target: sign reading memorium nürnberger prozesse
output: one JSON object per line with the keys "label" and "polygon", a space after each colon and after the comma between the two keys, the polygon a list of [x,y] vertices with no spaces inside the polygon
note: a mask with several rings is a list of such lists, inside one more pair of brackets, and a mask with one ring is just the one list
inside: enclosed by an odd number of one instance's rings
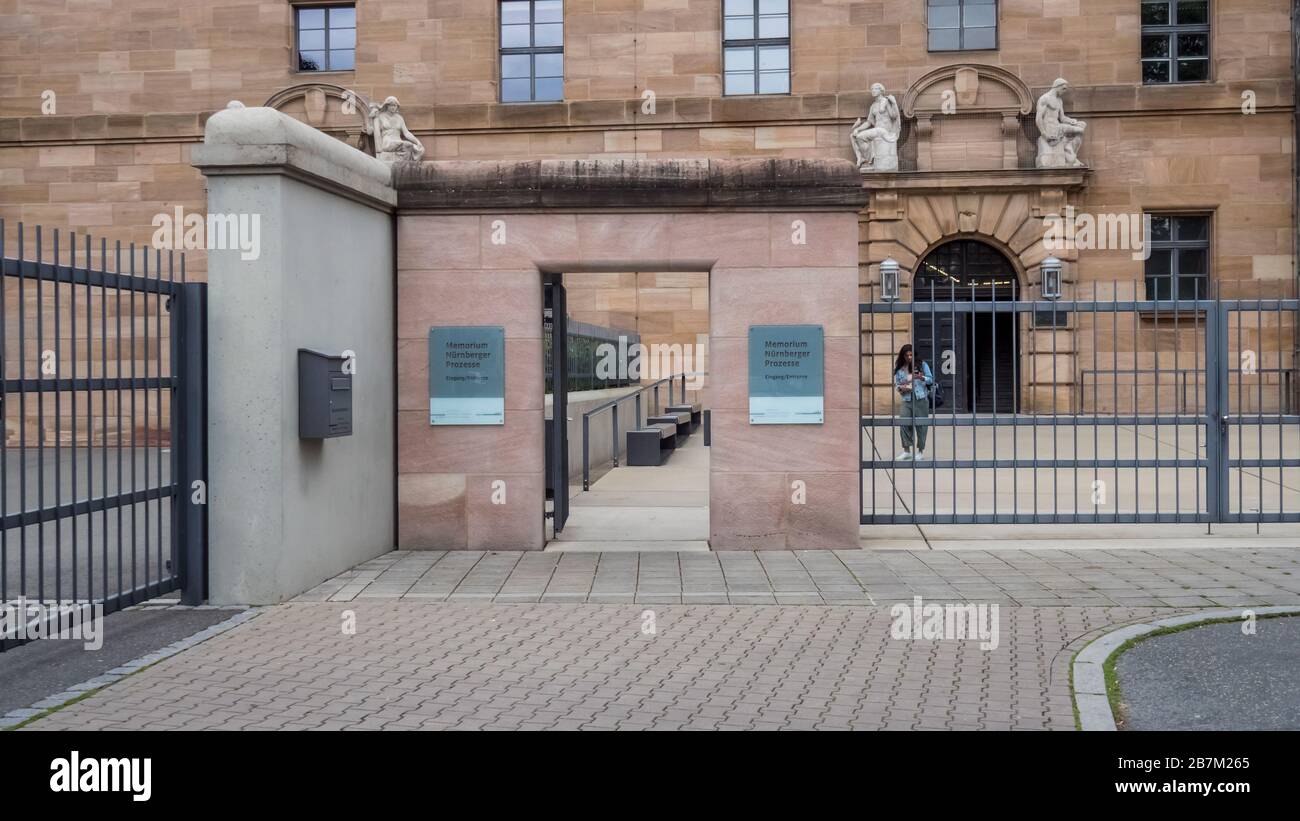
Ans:
{"label": "sign reading memorium n\u00fcrnberger prozesse", "polygon": [[504,425],[504,328],[500,326],[450,326],[430,328],[429,337],[429,389],[431,425]]}
{"label": "sign reading memorium n\u00fcrnberger prozesse", "polygon": [[823,328],[819,325],[768,325],[749,327],[748,355],[749,412],[751,424],[821,424],[824,420],[824,349]]}

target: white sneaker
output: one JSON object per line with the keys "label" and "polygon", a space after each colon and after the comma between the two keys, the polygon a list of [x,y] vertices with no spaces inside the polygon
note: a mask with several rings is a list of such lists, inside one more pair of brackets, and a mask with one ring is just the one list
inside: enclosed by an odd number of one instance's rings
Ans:
{"label": "white sneaker", "polygon": [[919,451],[915,457],[915,461],[924,461],[930,459],[923,451]]}
{"label": "white sneaker", "polygon": [[900,452],[898,456],[896,457],[896,461],[910,461],[912,457],[911,451],[907,450]]}

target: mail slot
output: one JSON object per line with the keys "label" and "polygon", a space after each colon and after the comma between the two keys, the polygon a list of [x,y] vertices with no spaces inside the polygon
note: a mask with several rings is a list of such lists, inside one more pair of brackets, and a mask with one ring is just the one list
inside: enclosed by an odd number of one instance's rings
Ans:
{"label": "mail slot", "polygon": [[347,436],[352,434],[352,375],[344,371],[345,357],[326,354],[306,349],[298,349],[299,390],[299,437],[305,439],[319,439]]}

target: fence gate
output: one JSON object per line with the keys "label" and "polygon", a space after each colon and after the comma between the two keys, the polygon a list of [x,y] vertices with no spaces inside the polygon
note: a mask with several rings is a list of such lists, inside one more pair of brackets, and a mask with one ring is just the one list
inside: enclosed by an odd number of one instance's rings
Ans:
{"label": "fence gate", "polygon": [[13,618],[29,619],[57,604],[98,604],[107,613],[179,589],[183,604],[200,604],[206,596],[206,284],[186,282],[184,255],[99,240],[19,225],[11,236],[0,219],[0,256],[4,264],[0,303],[4,342],[0,357],[5,442],[0,451],[0,498],[3,502],[3,530],[0,537],[0,619],[7,613],[9,630],[0,634],[0,650],[18,643]]}
{"label": "fence gate", "polygon": [[[1234,283],[1257,294],[1226,293],[1226,282],[1201,298],[1202,282],[1188,299],[1150,300],[1136,298],[1143,283],[1079,285],[1075,300],[1020,299],[993,288],[943,286],[930,281],[908,301],[872,300],[860,306],[862,410],[860,438],[863,524],[1300,522],[1300,383],[1296,378],[1298,301],[1292,283]],[[896,356],[906,342],[931,368],[944,401],[903,403],[894,380]]]}

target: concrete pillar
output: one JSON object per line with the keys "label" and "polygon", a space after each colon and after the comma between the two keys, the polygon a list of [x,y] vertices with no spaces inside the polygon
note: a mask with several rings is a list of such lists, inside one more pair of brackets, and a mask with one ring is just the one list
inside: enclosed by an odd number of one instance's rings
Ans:
{"label": "concrete pillar", "polygon": [[[283,601],[356,564],[394,548],[394,262],[391,172],[389,166],[271,108],[237,108],[217,112],[206,124],[204,144],[193,151],[194,163],[207,176],[209,213],[247,215],[260,229],[256,256],[228,249],[209,251],[209,584],[211,602],[264,604]],[[298,438],[298,348],[334,354],[354,352],[352,435],[337,438],[306,440]]]}

